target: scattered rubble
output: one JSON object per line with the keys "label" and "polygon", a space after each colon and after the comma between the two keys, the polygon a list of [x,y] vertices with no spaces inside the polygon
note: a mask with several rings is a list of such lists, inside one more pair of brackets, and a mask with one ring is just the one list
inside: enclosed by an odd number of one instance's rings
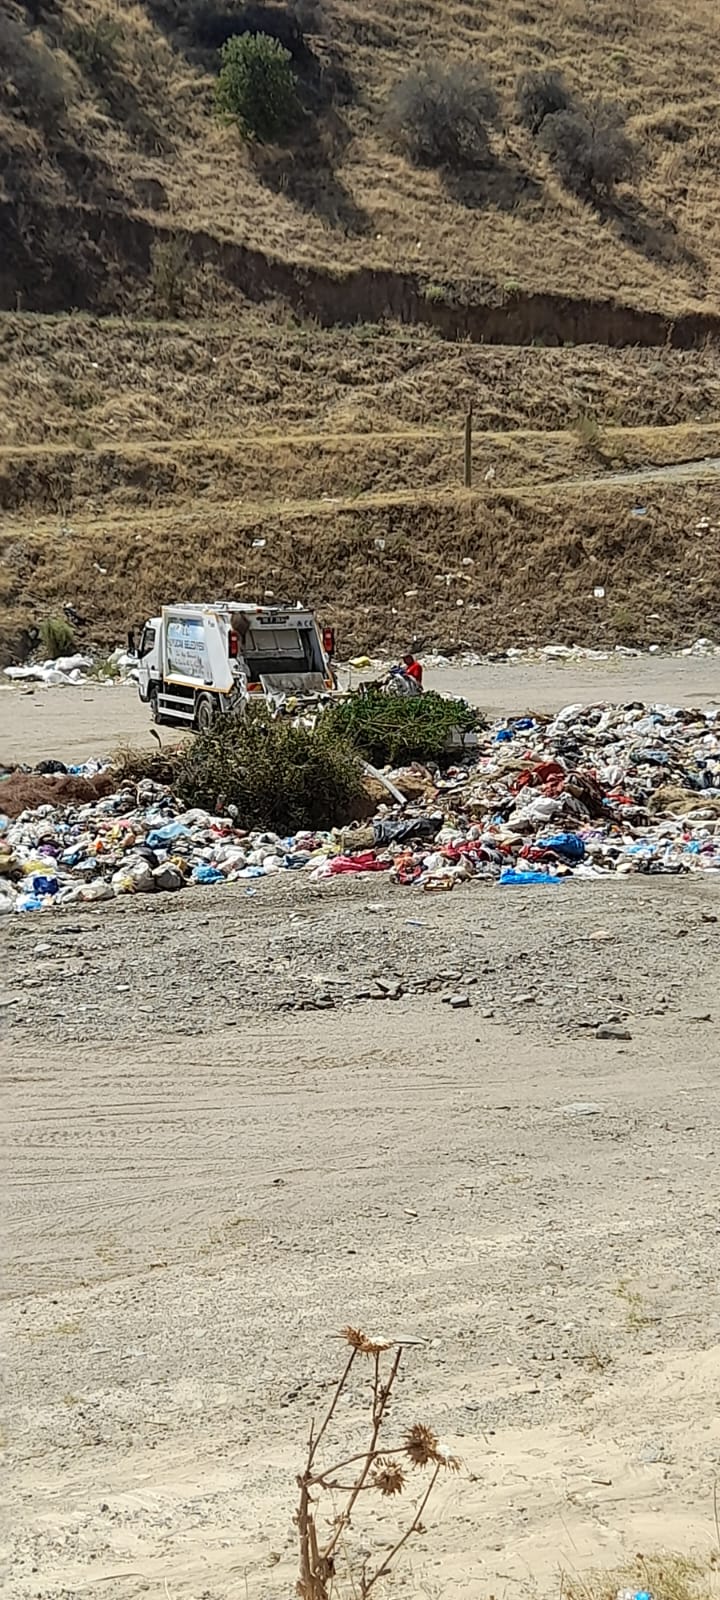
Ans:
{"label": "scattered rubble", "polygon": [[[29,911],[134,893],[176,892],[185,886],[258,880],[275,873],[302,869],[319,882],[343,873],[387,872],[387,881],[426,890],[451,889],[470,880],[524,887],[561,886],[564,881],[636,874],[679,874],[720,871],[720,713],[636,704],[619,706],[568,706],[553,717],[529,715],[499,722],[480,734],[472,757],[444,772],[417,767],[390,775],[399,784],[412,775],[409,792],[417,797],[401,805],[379,804],[372,824],[323,832],[297,832],[291,837],[242,831],[231,817],[183,807],[171,791],[147,779],[98,796],[97,788],[113,788],[113,769],[91,764],[54,777],[53,762],[44,762],[43,793],[55,798],[0,821],[0,911]],[[96,790],[86,804],[62,786],[89,780]],[[37,783],[35,775],[13,775],[0,788],[0,805],[21,777]]]}

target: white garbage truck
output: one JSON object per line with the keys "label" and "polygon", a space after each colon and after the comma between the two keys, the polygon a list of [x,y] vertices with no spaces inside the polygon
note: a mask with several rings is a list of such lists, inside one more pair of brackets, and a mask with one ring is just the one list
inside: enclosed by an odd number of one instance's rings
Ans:
{"label": "white garbage truck", "polygon": [[143,626],[139,646],[138,692],[156,723],[181,723],[203,732],[209,728],[217,715],[240,712],[257,696],[278,705],[289,699],[330,695],[336,685],[331,660],[335,648],[332,629],[321,630],[311,610],[305,608],[244,604],[229,601],[210,604],[185,603],[166,606]]}

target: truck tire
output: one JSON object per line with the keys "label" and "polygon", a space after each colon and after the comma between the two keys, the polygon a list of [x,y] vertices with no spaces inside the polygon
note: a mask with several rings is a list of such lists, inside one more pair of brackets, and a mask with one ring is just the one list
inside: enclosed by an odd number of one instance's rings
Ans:
{"label": "truck tire", "polygon": [[157,725],[161,725],[164,719],[159,709],[159,691],[156,685],[150,691],[148,698],[148,702],[152,722]]}
{"label": "truck tire", "polygon": [[216,713],[216,704],[213,696],[209,694],[200,694],[196,701],[194,726],[199,733],[207,732],[214,722]]}

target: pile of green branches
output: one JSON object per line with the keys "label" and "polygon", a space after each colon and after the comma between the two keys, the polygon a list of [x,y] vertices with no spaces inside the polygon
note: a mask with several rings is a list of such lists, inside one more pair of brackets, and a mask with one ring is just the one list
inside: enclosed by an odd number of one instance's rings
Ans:
{"label": "pile of green branches", "polygon": [[385,694],[376,688],[358,690],[328,710],[320,723],[328,733],[347,741],[375,766],[398,766],[416,761],[447,764],[453,759],[452,736],[456,733],[465,734],[477,728],[481,721],[479,713],[462,701],[448,699],[433,692],[408,697]]}
{"label": "pile of green branches", "polygon": [[231,806],[237,825],[248,830],[259,829],[290,835],[302,829],[326,829],[353,820],[362,789],[362,768],[350,743],[324,724],[312,730],[286,719],[272,720],[265,707],[251,708],[242,718],[220,717],[209,729],[181,748],[173,790],[186,805],[225,813]]}

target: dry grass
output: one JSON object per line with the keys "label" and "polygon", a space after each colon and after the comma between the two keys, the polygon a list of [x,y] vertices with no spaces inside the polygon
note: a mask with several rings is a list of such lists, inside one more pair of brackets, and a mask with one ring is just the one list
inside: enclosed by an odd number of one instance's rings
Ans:
{"label": "dry grass", "polygon": [[[461,485],[463,464],[460,431],[444,429],[318,435],[312,432],[254,435],[251,447],[245,434],[215,444],[198,438],[151,446],[133,443],[98,449],[35,446],[0,450],[0,506],[9,513],[55,513],[65,519],[101,512],[176,511],[181,517],[193,503],[216,515],[232,503],[242,524],[258,525],[266,518],[317,511],[321,516],[390,499],[400,503],[424,492],[444,496]],[[564,484],[600,478],[606,470],[627,471],[720,458],[720,423],[659,428],[612,429],[588,436],[574,425],[566,430],[474,431],[475,483],[481,488],[490,470],[494,489],[517,492],[540,485],[561,489]],[[68,650],[47,650],[48,655],[67,654]]]}
{"label": "dry grass", "polygon": [[[716,182],[720,99],[714,71],[718,16],[713,0],[689,0],[680,15],[674,0],[593,0],[539,0],[532,6],[487,0],[481,11],[464,1],[324,0],[322,30],[310,39],[318,60],[351,76],[352,92],[325,116],[320,135],[281,161],[259,163],[213,116],[211,60],[190,48],[181,33],[162,32],[149,5],[109,0],[62,0],[44,13],[36,39],[53,49],[67,87],[66,129],[61,138],[8,89],[0,95],[0,139],[24,201],[108,203],[247,244],[285,259],[339,267],[388,265],[418,271],[439,282],[472,284],[476,297],[484,285],[597,296],[669,311],[712,304],[720,287],[720,206]],[[641,180],[601,211],[563,192],[532,137],[514,121],[513,88],[519,69],[557,65],[580,95],[600,94],[623,101],[645,157]],[[386,144],[380,113],[385,93],[402,72],[434,52],[444,61],[480,59],[498,95],[501,111],[491,171],[451,181],[438,172],[415,170]],[[106,39],[100,64],[77,39]],[[83,161],[62,159],[69,144]],[[18,18],[24,10],[13,0],[9,11]]]}
{"label": "dry grass", "polygon": [[603,429],[715,421],[720,414],[720,371],[714,348],[706,351],[494,348],[442,341],[416,330],[369,327],[328,330],[248,315],[188,324],[81,316],[7,316],[0,318],[0,418],[3,445],[73,444],[79,427],[90,431],[96,448],[115,443],[234,440],[245,433],[251,454],[255,435],[385,433],[452,428],[461,439],[463,414],[472,401],[476,431],[567,430],[580,412],[594,415]]}
{"label": "dry grass", "polygon": [[639,1554],[624,1566],[609,1570],[584,1574],[562,1573],[562,1600],[615,1600],[618,1593],[626,1589],[647,1591],[658,1600],[716,1600],[720,1589],[720,1574],[718,1567],[720,1551],[715,1549],[708,1556],[686,1555],[669,1552],[658,1552],[648,1555]]}
{"label": "dry grass", "polygon": [[[720,375],[712,352],[486,349],[378,331],[325,332],[246,318],[220,326],[10,316],[0,320],[0,508],[0,589],[6,649],[17,648],[19,628],[59,613],[68,600],[90,621],[77,643],[114,644],[169,597],[229,594],[302,598],[339,626],[342,650],[418,639],[498,647],[557,636],[571,642],[679,642],[719,631],[720,609],[712,568],[720,556],[720,480],[672,485],[608,486],[601,481],[607,468],[624,471],[720,455]],[[475,492],[467,496],[461,486],[463,413],[469,399],[474,403]],[[575,424],[580,412],[596,416],[602,429],[603,462],[589,456]],[[591,598],[598,583],[608,591],[602,606]],[[649,508],[647,518],[632,516],[638,498]]]}
{"label": "dry grass", "polygon": [[[243,502],[84,516],[21,519],[6,515],[0,547],[0,597],[8,628],[57,609],[69,598],[89,620],[85,638],[110,644],[172,596],[199,599],[224,592],[248,599],[303,599],[338,627],[341,652],[407,643],[409,637],[451,648],[463,642],[491,648],[556,639],[615,645],[617,620],[631,599],[634,642],[685,642],[701,634],[720,635],[720,605],[716,577],[720,553],[720,483],[699,486],[647,487],[643,493],[644,517],[634,516],[638,496],[626,488],[557,491],[540,487],[521,493],[455,491],[378,496],[360,503],[307,502],[256,515]],[[602,605],[591,598],[598,583],[607,591]]]}

